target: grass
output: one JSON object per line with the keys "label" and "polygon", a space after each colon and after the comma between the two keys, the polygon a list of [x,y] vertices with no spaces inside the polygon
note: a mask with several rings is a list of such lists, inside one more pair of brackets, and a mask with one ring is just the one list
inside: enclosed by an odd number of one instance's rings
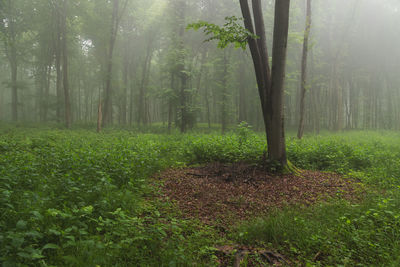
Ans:
{"label": "grass", "polygon": [[[126,130],[107,130],[101,135],[88,130],[63,131],[51,129],[2,127],[0,131],[0,260],[4,266],[149,266],[215,265],[214,247],[218,238],[214,229],[202,225],[198,222],[181,219],[171,204],[158,200],[156,189],[149,181],[150,176],[163,169],[213,161],[232,162],[242,160],[257,162],[265,149],[265,137],[242,127],[226,135],[192,133],[184,135],[167,135],[139,133]],[[352,132],[335,135],[326,134],[316,137],[307,137],[301,141],[288,137],[288,157],[299,168],[333,171],[357,177],[365,184],[386,190],[385,196],[371,194],[366,201],[357,205],[344,202],[324,204],[310,208],[294,208],[284,211],[278,211],[267,218],[262,218],[244,223],[230,233],[231,240],[248,245],[269,245],[280,250],[294,259],[312,265],[377,265],[394,266],[398,263],[400,228],[400,192],[400,134],[392,132]]]}
{"label": "grass", "polygon": [[292,208],[282,211],[277,211],[266,218],[260,218],[243,224],[237,228],[231,237],[236,241],[247,245],[258,246],[266,246],[281,250],[286,255],[310,266],[397,266],[400,262],[400,209],[399,193],[388,196],[375,196],[360,204],[352,204],[342,201],[322,204],[309,208]]}

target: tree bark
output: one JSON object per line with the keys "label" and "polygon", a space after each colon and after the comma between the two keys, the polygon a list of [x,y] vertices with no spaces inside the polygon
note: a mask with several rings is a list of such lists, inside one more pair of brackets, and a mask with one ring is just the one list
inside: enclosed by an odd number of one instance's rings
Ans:
{"label": "tree bark", "polygon": [[306,19],[304,37],[302,57],[301,70],[301,82],[300,105],[300,119],[298,131],[297,136],[300,140],[303,136],[304,130],[305,103],[306,88],[307,78],[307,67],[308,47],[309,37],[311,26],[311,0],[307,0],[307,4]]}
{"label": "tree bark", "polygon": [[68,64],[67,41],[67,27],[66,23],[67,17],[67,1],[69,0],[64,0],[63,2],[62,27],[61,35],[62,41],[62,46],[63,78],[64,99],[65,113],[65,123],[67,128],[70,128],[72,122],[71,111],[70,94],[69,90],[68,71]]}
{"label": "tree bark", "polygon": [[16,42],[17,36],[14,13],[15,12],[13,4],[13,1],[9,0],[8,5],[10,15],[8,19],[8,24],[9,22],[8,29],[5,33],[5,51],[10,64],[11,84],[11,114],[13,122],[18,120],[18,87],[17,80],[18,70],[17,51]]}
{"label": "tree bark", "polygon": [[267,120],[271,122],[271,127],[270,136],[268,144],[268,156],[270,160],[279,162],[281,166],[285,167],[287,163],[285,140],[284,125],[283,99],[284,95],[285,70],[286,60],[287,41],[288,37],[289,18],[290,0],[276,0],[275,5],[275,16],[273,40],[272,65],[271,78],[271,88],[268,100],[269,100],[268,107],[271,109]]}
{"label": "tree bark", "polygon": [[[10,48],[10,57],[11,77],[11,81],[12,109],[12,120],[14,121],[18,121],[18,94],[17,73],[18,73],[17,60],[16,47],[12,44]],[[11,42],[15,42],[15,39],[14,41]]]}
{"label": "tree bark", "polygon": [[112,123],[112,91],[111,84],[112,80],[113,58],[113,54],[116,37],[118,29],[118,20],[119,0],[113,0],[113,8],[111,22],[111,27],[109,43],[106,65],[106,82],[104,102],[103,110],[102,114],[103,114],[102,126]]}
{"label": "tree bark", "polygon": [[127,107],[128,87],[128,76],[129,68],[128,51],[127,53],[128,49],[126,46],[125,51],[125,56],[123,60],[123,89],[121,103],[120,116],[120,120],[121,124],[126,125],[127,123]]}
{"label": "tree bark", "polygon": [[228,68],[228,59],[226,54],[226,50],[224,50],[223,53],[223,63],[222,84],[221,111],[221,126],[222,134],[226,133],[227,127],[227,116],[228,118],[227,109],[227,88]]}
{"label": "tree bark", "polygon": [[61,13],[59,8],[56,12],[56,24],[57,30],[56,37],[54,41],[55,60],[56,78],[56,93],[57,97],[56,114],[57,121],[60,122],[62,121],[62,107],[63,103],[62,90],[62,82],[61,61]]}
{"label": "tree bark", "polygon": [[247,99],[246,90],[245,71],[246,67],[244,62],[245,62],[244,54],[242,54],[242,58],[240,66],[238,69],[239,85],[239,110],[238,123],[242,122],[247,121]]}
{"label": "tree bark", "polygon": [[284,119],[283,106],[284,86],[286,55],[287,41],[289,22],[289,14],[290,0],[275,0],[275,16],[273,40],[272,67],[271,71],[269,65],[264,25],[260,0],[253,0],[253,12],[256,31],[254,31],[251,14],[247,0],[240,0],[241,9],[246,29],[252,33],[256,33],[259,37],[257,41],[253,38],[249,38],[248,42],[251,52],[257,80],[268,144],[268,160],[272,162],[278,162],[283,170],[287,165],[284,129]]}
{"label": "tree bark", "polygon": [[139,126],[141,122],[143,125],[147,125],[148,121],[148,114],[147,116],[148,111],[147,100],[147,96],[146,96],[150,72],[151,63],[153,55],[153,50],[152,45],[153,39],[151,36],[147,46],[147,50],[145,59],[143,64],[142,77],[139,94],[138,103],[138,112],[137,123]]}
{"label": "tree bark", "polygon": [[186,92],[187,86],[188,76],[185,71],[185,63],[184,42],[183,37],[184,39],[185,25],[185,20],[186,0],[182,0],[179,4],[177,11],[178,21],[179,26],[178,33],[179,37],[178,42],[178,48],[179,52],[178,61],[178,66],[177,71],[180,78],[180,86],[179,99],[181,120],[180,123],[180,129],[181,133],[185,133],[189,122],[188,119],[188,97]]}

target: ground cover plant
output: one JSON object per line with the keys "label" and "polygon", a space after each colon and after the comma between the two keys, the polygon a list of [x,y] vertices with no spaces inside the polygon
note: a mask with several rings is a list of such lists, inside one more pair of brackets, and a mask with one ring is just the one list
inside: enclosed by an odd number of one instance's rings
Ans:
{"label": "ground cover plant", "polygon": [[[225,135],[192,133],[181,135],[144,134],[125,130],[106,130],[102,135],[86,130],[61,131],[63,130],[2,127],[0,139],[0,259],[3,266],[146,266],[218,265],[217,246],[232,243],[253,247],[268,247],[276,250],[290,259],[292,263],[306,263],[310,265],[396,265],[399,245],[399,209],[400,135],[393,132],[352,132],[333,135],[310,136],[300,141],[288,137],[288,157],[298,168],[335,172],[356,178],[370,193],[363,202],[355,203],[342,200],[306,207],[295,207],[277,211],[259,219],[252,219],[237,226],[227,227],[229,232],[221,236],[217,228],[204,224],[193,218],[182,217],[175,206],[158,198],[160,185],[149,178],[161,170],[214,162],[230,163],[237,162],[257,163],[265,150],[265,139],[243,126]],[[262,261],[255,256],[249,262]]]}

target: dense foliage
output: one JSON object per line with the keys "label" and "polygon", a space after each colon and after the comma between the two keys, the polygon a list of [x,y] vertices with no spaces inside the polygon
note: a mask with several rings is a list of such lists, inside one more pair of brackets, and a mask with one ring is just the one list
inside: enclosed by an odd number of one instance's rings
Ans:
{"label": "dense foliage", "polygon": [[[4,266],[92,266],[169,265],[173,266],[191,263],[212,264],[214,257],[215,234],[213,230],[193,221],[180,219],[175,209],[169,204],[159,200],[155,181],[148,177],[165,168],[215,161],[231,162],[242,160],[257,163],[266,147],[264,137],[255,133],[244,126],[226,135],[208,134],[165,135],[143,134],[126,131],[109,131],[103,135],[84,130],[69,131],[7,128],[0,131],[0,260]],[[272,244],[305,261],[312,261],[315,255],[322,263],[337,264],[375,264],[397,260],[400,232],[399,221],[400,215],[397,189],[400,184],[400,153],[399,134],[391,132],[349,133],[308,137],[301,141],[288,137],[288,152],[290,160],[297,166],[301,168],[335,171],[357,177],[364,183],[386,188],[386,196],[373,197],[361,205],[352,205],[344,202],[327,204],[312,208],[291,210],[241,226],[232,236],[238,241],[253,244]]]}

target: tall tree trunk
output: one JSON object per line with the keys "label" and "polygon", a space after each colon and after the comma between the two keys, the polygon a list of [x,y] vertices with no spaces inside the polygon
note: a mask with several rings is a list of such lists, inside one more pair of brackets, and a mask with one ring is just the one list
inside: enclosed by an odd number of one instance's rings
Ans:
{"label": "tall tree trunk", "polygon": [[62,35],[61,33],[62,41],[62,46],[63,78],[64,99],[65,113],[65,119],[66,127],[70,129],[72,121],[71,113],[70,92],[69,92],[68,69],[68,64],[67,41],[67,27],[66,23],[67,17],[67,1],[69,0],[64,0],[63,3],[62,29]]}
{"label": "tall tree trunk", "polygon": [[97,132],[100,133],[102,128],[102,122],[103,118],[102,113],[102,101],[100,97],[99,100],[97,112]]}
{"label": "tall tree trunk", "polygon": [[148,114],[147,94],[147,90],[150,73],[151,62],[153,54],[153,50],[152,45],[153,39],[151,36],[147,47],[147,49],[146,56],[143,64],[142,77],[139,94],[138,103],[138,112],[137,123],[139,126],[141,122],[143,125],[147,125],[148,121]]}
{"label": "tall tree trunk", "polygon": [[134,112],[134,97],[135,81],[134,77],[136,76],[136,64],[132,64],[132,66],[130,69],[131,77],[132,77],[130,85],[130,92],[129,111],[129,125],[132,125],[134,122],[134,117],[135,119]]}
{"label": "tall tree trunk", "polygon": [[253,0],[253,6],[254,24],[256,28],[254,32],[251,14],[247,0],[240,0],[241,9],[246,29],[252,33],[256,33],[260,38],[256,40],[250,37],[248,42],[252,55],[260,97],[267,138],[268,150],[268,160],[274,162],[278,162],[282,168],[286,168],[287,164],[284,129],[284,120],[283,103],[287,39],[288,33],[290,0],[275,0],[275,18],[273,40],[272,69],[270,72],[266,43],[264,23],[260,0]]}
{"label": "tall tree trunk", "polygon": [[298,131],[297,136],[300,140],[302,137],[304,132],[305,100],[306,91],[307,75],[307,67],[308,47],[309,37],[311,26],[311,0],[307,0],[307,4],[306,19],[304,37],[302,57],[301,70],[301,82],[300,105],[300,119]]}
{"label": "tall tree trunk", "polygon": [[[173,101],[172,96],[169,96],[168,103],[168,133],[172,132],[171,131],[173,115]],[[173,72],[171,72],[171,89],[174,88],[175,80],[175,76]]]}
{"label": "tall tree trunk", "polygon": [[186,132],[189,121],[188,120],[188,98],[186,90],[187,90],[187,86],[188,76],[185,71],[185,63],[184,42],[185,20],[186,0],[179,1],[179,6],[177,11],[179,30],[178,34],[179,36],[178,44],[179,54],[178,62],[179,60],[177,71],[180,78],[180,86],[179,99],[181,120],[180,123],[180,129],[181,133]]}
{"label": "tall tree trunk", "polygon": [[57,100],[56,109],[56,118],[59,123],[62,121],[62,108],[63,104],[62,87],[62,83],[61,60],[61,30],[62,32],[61,25],[61,17],[62,17],[61,13],[62,13],[59,7],[56,7],[55,14],[57,33],[56,31],[54,42],[55,59],[56,79],[56,96]]}
{"label": "tall tree trunk", "polygon": [[129,49],[125,48],[125,56],[123,60],[123,88],[121,106],[121,117],[120,115],[121,120],[121,124],[126,125],[127,123],[127,107],[128,87],[129,86],[128,82],[129,62],[127,50]]}
{"label": "tall tree trunk", "polygon": [[[112,114],[113,116],[112,107],[112,91],[111,84],[112,80],[113,62],[113,53],[119,25],[119,19],[118,15],[119,9],[119,0],[113,0],[113,8],[111,22],[111,26],[109,44],[106,65],[106,81],[105,94],[103,112],[103,120],[102,122],[103,126],[107,125],[112,123]],[[125,3],[124,10],[127,4],[128,0]]]}
{"label": "tall tree trunk", "polygon": [[52,62],[50,62],[50,63],[47,67],[47,78],[45,92],[45,105],[44,116],[44,120],[47,121],[48,119],[48,114],[50,99],[50,92],[51,76],[52,66]]}
{"label": "tall tree trunk", "polygon": [[270,109],[268,116],[268,120],[271,123],[270,136],[268,144],[268,156],[271,161],[278,161],[284,168],[287,164],[286,149],[285,140],[283,103],[285,75],[286,55],[288,33],[289,21],[290,0],[276,0],[275,5],[275,19],[274,26],[273,41],[271,86],[270,93],[268,98],[269,102],[268,109]]}
{"label": "tall tree trunk", "polygon": [[182,71],[181,70],[180,76],[181,80],[180,95],[180,102],[181,122],[180,129],[181,133],[187,132],[186,131],[188,123],[187,99],[186,92],[185,92],[187,85],[187,74]]}
{"label": "tall tree trunk", "polygon": [[12,120],[17,122],[18,118],[18,92],[17,75],[18,71],[17,64],[17,60],[16,49],[13,44],[12,46],[11,44],[10,51],[10,57],[11,77],[11,91],[12,99],[11,103],[12,111]]}
{"label": "tall tree trunk", "polygon": [[17,80],[18,68],[17,55],[16,38],[16,34],[14,12],[14,7],[12,1],[9,1],[8,4],[10,11],[12,14],[8,21],[9,25],[8,34],[7,32],[8,37],[5,46],[7,56],[9,61],[11,73],[11,113],[13,122],[18,120],[18,87]]}
{"label": "tall tree trunk", "polygon": [[57,100],[56,111],[56,118],[58,122],[61,122],[62,120],[62,107],[63,103],[62,90],[62,81],[61,62],[61,55],[60,51],[57,51],[56,54],[55,58],[56,78],[56,96]]}
{"label": "tall tree trunk", "polygon": [[223,62],[222,85],[221,112],[221,123],[222,129],[221,129],[223,134],[226,132],[227,128],[227,116],[228,118],[227,109],[227,89],[228,69],[228,61],[226,53],[226,49],[223,52]]}
{"label": "tall tree trunk", "polygon": [[239,110],[238,123],[242,122],[247,121],[247,102],[246,90],[245,69],[246,69],[244,53],[242,56],[241,63],[238,69],[239,87]]}

